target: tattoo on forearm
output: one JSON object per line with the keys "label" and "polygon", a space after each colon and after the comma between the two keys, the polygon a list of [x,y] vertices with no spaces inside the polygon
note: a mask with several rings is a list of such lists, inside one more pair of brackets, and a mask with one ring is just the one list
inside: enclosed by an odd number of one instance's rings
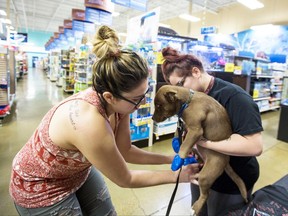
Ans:
{"label": "tattoo on forearm", "polygon": [[80,117],[79,116],[79,103],[76,99],[73,103],[72,102],[69,108],[69,118],[72,126],[74,130],[78,129],[76,127],[76,118]]}

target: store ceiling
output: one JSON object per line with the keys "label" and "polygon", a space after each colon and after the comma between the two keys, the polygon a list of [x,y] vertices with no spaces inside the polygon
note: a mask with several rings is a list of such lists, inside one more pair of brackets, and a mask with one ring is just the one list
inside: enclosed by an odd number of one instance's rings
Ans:
{"label": "store ceiling", "polygon": [[[84,4],[85,0],[0,0],[0,9],[4,9],[6,12],[9,11],[8,15],[14,27],[22,27],[27,32],[35,30],[49,32],[58,32],[58,27],[63,25],[64,19],[71,19],[72,8],[85,9]],[[222,8],[230,5],[236,3],[236,0],[164,0],[148,0],[147,7],[147,11],[160,7],[160,22],[176,17],[182,13],[189,13],[190,3],[192,1],[192,11],[197,12],[205,10],[205,4],[207,12],[217,13]],[[127,8],[119,5],[115,5],[115,11],[121,14],[117,17],[113,17],[113,27],[119,32],[126,32],[127,26],[127,21],[131,18],[143,14],[145,12]],[[10,9],[6,10],[10,7]]]}

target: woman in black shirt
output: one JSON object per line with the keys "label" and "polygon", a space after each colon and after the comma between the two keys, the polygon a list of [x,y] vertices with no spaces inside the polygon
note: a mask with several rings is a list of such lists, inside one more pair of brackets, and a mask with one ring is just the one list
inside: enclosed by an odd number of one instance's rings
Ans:
{"label": "woman in black shirt", "polygon": [[[252,193],[253,187],[259,176],[259,165],[256,157],[262,153],[263,146],[261,132],[263,131],[259,109],[257,105],[249,94],[240,87],[231,83],[215,78],[207,73],[204,69],[201,61],[193,55],[189,54],[182,54],[169,47],[162,50],[164,61],[162,65],[162,71],[164,78],[168,84],[182,86],[197,91],[204,92],[215,99],[224,106],[228,113],[231,122],[233,133],[229,139],[215,142],[207,140],[205,141],[202,140],[196,143],[202,146],[231,156],[230,159],[230,164],[235,171],[244,181],[249,195]],[[201,211],[201,215],[218,216],[228,209],[245,204],[237,186],[224,172],[215,182],[211,188],[207,204]],[[199,187],[191,183],[192,200],[192,204],[199,198]]]}

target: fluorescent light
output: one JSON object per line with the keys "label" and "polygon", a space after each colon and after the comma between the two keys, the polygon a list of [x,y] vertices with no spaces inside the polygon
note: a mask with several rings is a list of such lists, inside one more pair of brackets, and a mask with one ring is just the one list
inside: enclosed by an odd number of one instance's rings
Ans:
{"label": "fluorescent light", "polygon": [[257,0],[237,0],[237,1],[250,9],[253,10],[261,8],[265,7],[264,6],[264,4],[263,4]]}
{"label": "fluorescent light", "polygon": [[183,19],[187,20],[191,22],[196,22],[200,21],[200,18],[193,16],[192,16],[188,14],[182,14],[178,16],[182,19]]}
{"label": "fluorescent light", "polygon": [[250,29],[254,30],[265,29],[273,27],[273,24],[265,24],[261,25],[255,25],[250,27]]}
{"label": "fluorescent light", "polygon": [[157,24],[162,27],[170,28],[171,26],[167,24],[161,23]]}
{"label": "fluorescent light", "polygon": [[0,15],[5,16],[7,16],[7,14],[4,10],[0,10]]}
{"label": "fluorescent light", "polygon": [[8,25],[11,25],[11,20],[9,19],[1,18],[0,20],[3,24],[4,23]]}
{"label": "fluorescent light", "polygon": [[127,35],[127,33],[118,33],[119,36],[123,36],[126,37]]}
{"label": "fluorescent light", "polygon": [[112,16],[115,17],[119,16],[121,14],[118,12],[112,12]]}

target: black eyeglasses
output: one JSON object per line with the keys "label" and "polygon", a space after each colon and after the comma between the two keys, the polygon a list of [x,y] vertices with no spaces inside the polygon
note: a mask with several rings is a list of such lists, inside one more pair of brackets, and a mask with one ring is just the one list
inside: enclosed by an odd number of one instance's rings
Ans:
{"label": "black eyeglasses", "polygon": [[115,94],[117,97],[130,103],[134,105],[136,106],[134,107],[138,107],[141,102],[146,98],[146,94],[149,92],[150,88],[148,88],[144,94],[139,100],[138,102],[135,102],[129,99],[128,99],[125,97],[119,94]]}
{"label": "black eyeglasses", "polygon": [[182,88],[184,84],[187,77],[188,76],[184,76],[181,80],[176,83],[176,86],[181,86]]}

